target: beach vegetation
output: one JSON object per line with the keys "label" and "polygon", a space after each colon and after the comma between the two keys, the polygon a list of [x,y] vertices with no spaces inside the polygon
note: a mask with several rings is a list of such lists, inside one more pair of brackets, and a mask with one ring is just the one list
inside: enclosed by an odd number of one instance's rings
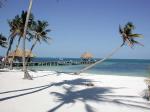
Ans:
{"label": "beach vegetation", "polygon": [[150,68],[148,70],[149,76],[148,76],[146,80],[145,78],[145,82],[147,86],[147,91],[146,89],[144,97],[150,101]]}
{"label": "beach vegetation", "polygon": [[144,93],[144,98],[148,100],[150,100],[150,78],[146,78],[148,79],[145,79],[145,82],[147,86],[147,88]]}

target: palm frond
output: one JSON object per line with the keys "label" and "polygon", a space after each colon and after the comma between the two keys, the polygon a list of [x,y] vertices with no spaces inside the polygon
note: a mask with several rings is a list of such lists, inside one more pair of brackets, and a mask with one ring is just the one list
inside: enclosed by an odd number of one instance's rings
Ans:
{"label": "palm frond", "polygon": [[7,38],[1,34],[0,35],[0,46],[3,47],[7,47]]}
{"label": "palm frond", "polygon": [[52,29],[48,29],[44,31],[47,32],[47,33],[52,31],[50,30]]}
{"label": "palm frond", "polygon": [[128,22],[125,26],[126,28],[134,30],[135,28],[135,26],[132,22]]}
{"label": "palm frond", "polygon": [[129,34],[128,36],[131,38],[137,38],[135,37],[139,38],[141,38],[139,37],[143,38],[143,35],[141,34]]}
{"label": "palm frond", "polygon": [[131,32],[135,29],[135,27],[132,22],[128,22],[122,29],[120,25],[119,26],[119,33],[121,34],[123,41],[122,45],[121,46],[125,45],[125,43],[128,43],[126,44],[132,48],[135,44],[138,44],[142,46],[144,45],[140,43],[137,41],[133,39],[138,38],[140,38],[144,36],[141,34],[136,34],[135,32],[135,34]]}
{"label": "palm frond", "polygon": [[122,34],[123,32],[123,28],[122,30],[121,25],[119,25],[119,33]]}
{"label": "palm frond", "polygon": [[140,46],[144,46],[144,45],[137,41],[133,39],[131,39],[131,41],[132,45],[137,44],[142,45]]}

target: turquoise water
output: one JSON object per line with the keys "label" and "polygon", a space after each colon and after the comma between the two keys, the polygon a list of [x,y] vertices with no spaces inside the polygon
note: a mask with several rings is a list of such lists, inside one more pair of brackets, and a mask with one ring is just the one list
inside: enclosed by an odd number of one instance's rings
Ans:
{"label": "turquoise water", "polygon": [[[110,59],[112,60],[108,60],[102,63],[97,65],[90,69],[84,72],[87,72],[85,73],[99,74],[103,74],[108,75],[106,74],[113,75],[117,75],[134,76],[143,76],[145,77],[150,76],[150,60],[145,60],[139,59],[141,60],[129,59]],[[29,67],[29,69],[36,70],[49,70],[61,72],[76,72],[87,66],[88,65],[66,65],[64,66],[45,66],[33,67]],[[39,61],[48,60],[54,60],[51,58],[38,58],[33,61],[38,60]],[[64,58],[67,60],[72,60],[76,58]],[[77,58],[76,59],[77,60],[81,60]],[[57,60],[56,57],[55,60]]]}

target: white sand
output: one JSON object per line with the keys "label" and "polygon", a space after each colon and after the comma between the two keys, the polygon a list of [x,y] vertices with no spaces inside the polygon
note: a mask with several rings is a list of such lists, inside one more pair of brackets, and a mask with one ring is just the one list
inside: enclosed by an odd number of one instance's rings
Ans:
{"label": "white sand", "polygon": [[[74,75],[70,75],[66,74],[46,71],[30,72],[33,77],[35,77],[33,81],[29,80],[23,80],[23,72],[16,70],[11,71],[7,72],[6,71],[0,72],[0,112],[150,112],[150,102],[142,98],[143,92],[146,88],[144,81],[145,77],[135,77],[123,76],[101,75],[92,75],[88,74]],[[96,86],[88,87],[84,84],[91,82]]]}

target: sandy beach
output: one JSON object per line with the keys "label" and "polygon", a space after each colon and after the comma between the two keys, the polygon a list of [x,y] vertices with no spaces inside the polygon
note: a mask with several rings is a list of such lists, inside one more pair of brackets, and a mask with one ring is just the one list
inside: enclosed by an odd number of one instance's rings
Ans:
{"label": "sandy beach", "polygon": [[[149,112],[150,108],[150,102],[143,98],[144,91],[146,88],[144,81],[144,77],[117,76],[111,75],[105,75],[87,74],[83,73],[80,75],[73,75],[66,73],[60,73],[53,71],[30,71],[30,73],[34,78],[34,80],[23,80],[23,72],[19,70],[11,70],[13,71],[5,70],[1,70],[0,75],[0,112]],[[87,86],[87,84],[92,83],[95,85],[93,86]]]}
{"label": "sandy beach", "polygon": [[150,4],[150,0],[122,0],[51,0],[0,0],[0,9],[1,13],[0,20],[0,88],[0,112],[150,112],[150,52],[148,52],[150,48],[150,31],[147,29],[150,29]]}

